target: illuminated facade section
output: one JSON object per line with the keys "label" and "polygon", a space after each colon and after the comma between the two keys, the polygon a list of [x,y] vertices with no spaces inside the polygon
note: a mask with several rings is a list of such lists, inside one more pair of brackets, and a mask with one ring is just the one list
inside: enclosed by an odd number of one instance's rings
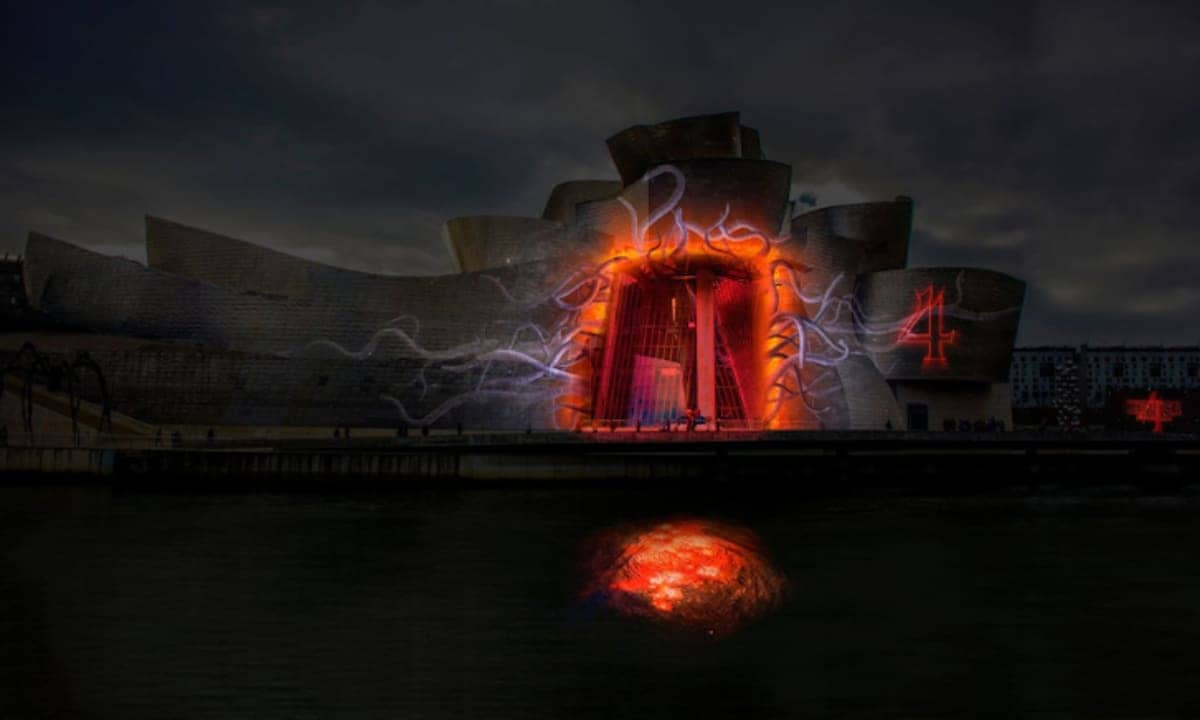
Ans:
{"label": "illuminated facade section", "polygon": [[[793,215],[791,168],[763,157],[757,134],[729,113],[629,128],[608,141],[621,181],[582,181],[558,186],[542,218],[475,216],[448,221],[446,241],[461,273],[432,277],[379,276],[315,263],[180,224],[147,217],[147,269],[31,233],[22,279],[33,308],[60,323],[100,333],[193,343],[228,356],[229,371],[192,373],[208,382],[187,417],[153,408],[146,419],[210,424],[271,422],[319,425],[327,418],[354,425],[498,429],[656,429],[686,420],[695,429],[904,429],[905,405],[953,402],[953,418],[1010,417],[1011,409],[993,404],[990,386],[1005,383],[1024,287],[1017,279],[977,268],[905,268],[913,205],[911,199],[818,208]],[[172,377],[130,368],[113,372],[139,390],[130,396],[153,399]],[[260,394],[227,394],[222,377],[234,377]]]}
{"label": "illuminated facade section", "polygon": [[617,240],[598,264],[595,298],[580,316],[584,333],[604,328],[587,354],[594,361],[578,370],[586,379],[571,396],[576,399],[590,393],[590,411],[575,420],[604,427],[662,425],[692,417],[709,428],[754,428],[817,425],[804,401],[820,363],[805,362],[832,344],[835,354],[841,351],[828,336],[812,338],[810,329],[820,330],[807,315],[800,283],[805,266],[789,254],[789,237],[767,231],[732,214],[731,203],[711,199],[684,201],[688,182],[681,169],[665,164],[648,173],[643,183],[662,177],[673,185],[665,202],[642,213],[624,196],[616,199],[625,212],[624,226],[604,228]]}
{"label": "illuminated facade section", "polygon": [[[887,293],[859,298],[861,279],[848,275],[854,265],[813,267],[823,259],[787,233],[773,233],[738,215],[757,212],[753,199],[692,192],[686,170],[669,164],[653,167],[638,183],[611,200],[606,223],[597,228],[613,240],[595,260],[569,273],[555,301],[575,314],[574,350],[554,356],[576,359],[561,368],[573,382],[558,399],[558,428],[667,428],[683,423],[699,429],[814,429],[844,427],[849,416],[846,378],[859,385],[901,372],[900,377],[974,382],[1000,380],[1005,366],[989,353],[1011,345],[1023,285],[1008,277],[982,270],[938,268],[894,275],[901,283],[881,286]],[[901,304],[887,297],[906,287],[910,301],[898,317],[887,319]],[[904,356],[913,345],[924,350],[913,374],[902,374],[914,364]],[[946,348],[959,347],[967,351],[965,363],[954,363]],[[989,405],[975,412],[982,417],[1004,416],[1007,412]],[[877,422],[881,425],[902,422],[894,411]],[[809,275],[825,279],[824,286],[806,287]],[[911,285],[921,275],[941,280]],[[979,344],[962,343],[967,335],[977,336]],[[948,300],[947,284],[955,288],[953,300]],[[975,398],[993,397],[976,388]]]}
{"label": "illuminated facade section", "polygon": [[899,343],[924,345],[925,353],[922,359],[922,366],[928,368],[946,368],[948,363],[945,351],[946,346],[955,344],[956,334],[955,330],[946,331],[944,318],[945,290],[931,284],[916,291],[915,309],[900,331]]}

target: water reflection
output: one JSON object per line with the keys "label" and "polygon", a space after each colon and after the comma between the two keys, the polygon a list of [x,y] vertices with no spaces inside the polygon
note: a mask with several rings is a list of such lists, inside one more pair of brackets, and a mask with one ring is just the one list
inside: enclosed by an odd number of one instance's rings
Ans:
{"label": "water reflection", "polygon": [[747,528],[704,519],[681,518],[663,522],[621,527],[600,534],[588,542],[585,597],[596,598],[622,614],[646,618],[713,635],[726,635],[779,605],[784,597],[784,576],[767,557],[758,538]]}

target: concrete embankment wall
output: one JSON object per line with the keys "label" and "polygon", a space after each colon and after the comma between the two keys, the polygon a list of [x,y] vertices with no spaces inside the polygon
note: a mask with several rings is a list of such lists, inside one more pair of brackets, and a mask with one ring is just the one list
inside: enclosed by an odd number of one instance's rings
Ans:
{"label": "concrete embankment wall", "polygon": [[109,477],[113,475],[114,463],[117,455],[116,451],[84,448],[0,447],[0,473],[23,474],[70,475],[101,477]]}
{"label": "concrete embankment wall", "polygon": [[1193,439],[1089,443],[982,441],[953,443],[909,441],[866,442],[711,442],[635,443],[568,441],[494,443],[456,442],[401,445],[175,448],[135,449],[0,448],[0,472],[6,481],[54,482],[56,478],[160,488],[332,486],[361,483],[389,487],[514,483],[559,484],[782,483],[803,493],[841,493],[867,489],[904,491],[971,492],[1009,488],[1025,489],[1117,486],[1173,492],[1200,492],[1200,445]]}

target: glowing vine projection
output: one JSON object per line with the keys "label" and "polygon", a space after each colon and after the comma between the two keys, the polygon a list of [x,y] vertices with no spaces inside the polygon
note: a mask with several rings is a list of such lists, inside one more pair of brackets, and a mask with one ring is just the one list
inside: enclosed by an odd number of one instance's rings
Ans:
{"label": "glowing vine projection", "polygon": [[1152,423],[1154,433],[1162,433],[1164,429],[1164,424],[1172,421],[1183,414],[1182,403],[1176,400],[1165,400],[1159,397],[1157,391],[1151,391],[1148,397],[1140,399],[1130,399],[1126,401],[1126,412],[1131,415],[1139,422]]}
{"label": "glowing vine projection", "polygon": [[[404,402],[391,393],[382,394],[381,399],[392,404],[401,420],[414,425],[431,425],[455,408],[468,403],[497,399],[532,406],[545,399],[543,394],[529,388],[543,379],[569,380],[574,377],[562,367],[570,346],[570,332],[560,328],[552,335],[531,322],[512,328],[505,340],[479,338],[444,350],[430,351],[418,341],[420,322],[411,316],[401,316],[376,332],[362,348],[352,351],[332,341],[321,340],[310,343],[306,349],[329,348],[346,357],[358,360],[405,358],[419,362],[407,387],[416,390],[418,394],[408,400],[423,401],[434,385],[427,376],[432,369],[460,377],[472,372],[478,373],[470,390],[449,397],[424,414],[416,415],[410,413]],[[503,375],[494,374],[493,370],[503,364],[518,371]],[[411,324],[408,328],[396,327],[405,323]]]}

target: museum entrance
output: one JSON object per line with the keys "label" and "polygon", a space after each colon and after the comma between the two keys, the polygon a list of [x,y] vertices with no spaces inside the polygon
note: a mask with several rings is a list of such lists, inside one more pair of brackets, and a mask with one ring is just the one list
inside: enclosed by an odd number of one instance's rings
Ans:
{"label": "museum entrance", "polygon": [[753,413],[754,371],[757,358],[753,341],[754,284],[751,278],[702,268],[689,272],[643,272],[619,276],[615,285],[615,301],[606,336],[604,360],[595,394],[595,420],[600,424],[628,427],[657,427],[687,423],[690,416],[701,429],[744,427]]}

